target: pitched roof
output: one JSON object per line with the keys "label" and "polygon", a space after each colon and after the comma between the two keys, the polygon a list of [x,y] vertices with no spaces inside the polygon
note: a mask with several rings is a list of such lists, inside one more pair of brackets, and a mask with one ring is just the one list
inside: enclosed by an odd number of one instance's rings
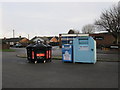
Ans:
{"label": "pitched roof", "polygon": [[45,41],[49,41],[48,37],[40,37]]}
{"label": "pitched roof", "polygon": [[23,37],[19,38],[10,38],[2,39],[3,42],[18,42],[23,39],[25,38]]}
{"label": "pitched roof", "polygon": [[46,37],[50,40],[54,37]]}
{"label": "pitched roof", "polygon": [[58,40],[58,37],[56,36],[46,37],[47,36],[39,37],[41,36],[36,36],[32,38],[31,41],[33,41],[37,38],[43,39],[45,41],[49,41],[54,37]]}
{"label": "pitched roof", "polygon": [[39,38],[45,41],[49,41],[50,40],[46,37],[42,37],[38,36],[39,37],[36,36],[32,38],[31,41],[33,41],[38,38]]}

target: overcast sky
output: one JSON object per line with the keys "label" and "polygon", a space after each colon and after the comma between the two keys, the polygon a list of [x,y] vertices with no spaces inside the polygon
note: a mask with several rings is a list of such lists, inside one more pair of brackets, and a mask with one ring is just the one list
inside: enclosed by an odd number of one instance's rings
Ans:
{"label": "overcast sky", "polygon": [[100,17],[101,13],[104,9],[108,9],[112,6],[118,2],[30,2],[20,2],[17,3],[13,2],[8,2],[6,3],[2,3],[2,12],[2,31],[0,31],[0,38],[5,37],[13,37],[12,31],[14,28],[15,32],[15,37],[21,36],[24,37],[28,37],[28,33],[30,35],[30,39],[34,37],[35,36],[53,36],[58,35],[61,33],[66,33],[72,28],[81,31],[82,27],[87,24],[93,24],[96,18],[97,19]]}

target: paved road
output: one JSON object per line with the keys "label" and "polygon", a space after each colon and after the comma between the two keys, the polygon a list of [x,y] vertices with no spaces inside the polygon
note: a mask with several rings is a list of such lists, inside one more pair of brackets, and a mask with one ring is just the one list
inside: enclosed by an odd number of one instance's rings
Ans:
{"label": "paved road", "polygon": [[16,53],[21,52],[25,52],[21,50],[23,49],[16,49],[16,52],[10,52],[12,53],[4,52],[3,55],[3,69],[2,67],[3,73],[3,88],[117,88],[118,86],[118,62],[98,62],[95,64],[78,64],[68,63],[64,63],[60,60],[54,60],[50,63],[44,63],[46,64],[41,63],[37,64],[26,63],[26,58],[20,58],[16,57]]}

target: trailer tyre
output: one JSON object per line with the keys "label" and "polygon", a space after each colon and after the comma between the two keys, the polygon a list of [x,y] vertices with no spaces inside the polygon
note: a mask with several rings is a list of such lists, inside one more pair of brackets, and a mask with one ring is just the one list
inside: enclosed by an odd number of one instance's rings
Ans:
{"label": "trailer tyre", "polygon": [[44,60],[44,63],[46,63],[46,60]]}
{"label": "trailer tyre", "polygon": [[33,62],[36,64],[37,62],[38,61]]}

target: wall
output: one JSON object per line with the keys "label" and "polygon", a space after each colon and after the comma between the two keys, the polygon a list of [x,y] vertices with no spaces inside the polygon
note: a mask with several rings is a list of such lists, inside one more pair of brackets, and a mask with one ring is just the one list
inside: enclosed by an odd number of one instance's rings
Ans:
{"label": "wall", "polygon": [[96,39],[95,38],[96,42],[98,48],[100,45],[106,46],[110,46],[108,45],[114,44],[112,43],[116,40],[115,39],[111,34],[106,33],[103,33],[99,34],[90,34],[90,36],[94,37],[92,38],[96,37],[100,37],[99,36],[104,38],[101,40]]}
{"label": "wall", "polygon": [[8,44],[0,44],[0,47],[2,47],[2,49],[9,49],[10,47],[10,45]]}

